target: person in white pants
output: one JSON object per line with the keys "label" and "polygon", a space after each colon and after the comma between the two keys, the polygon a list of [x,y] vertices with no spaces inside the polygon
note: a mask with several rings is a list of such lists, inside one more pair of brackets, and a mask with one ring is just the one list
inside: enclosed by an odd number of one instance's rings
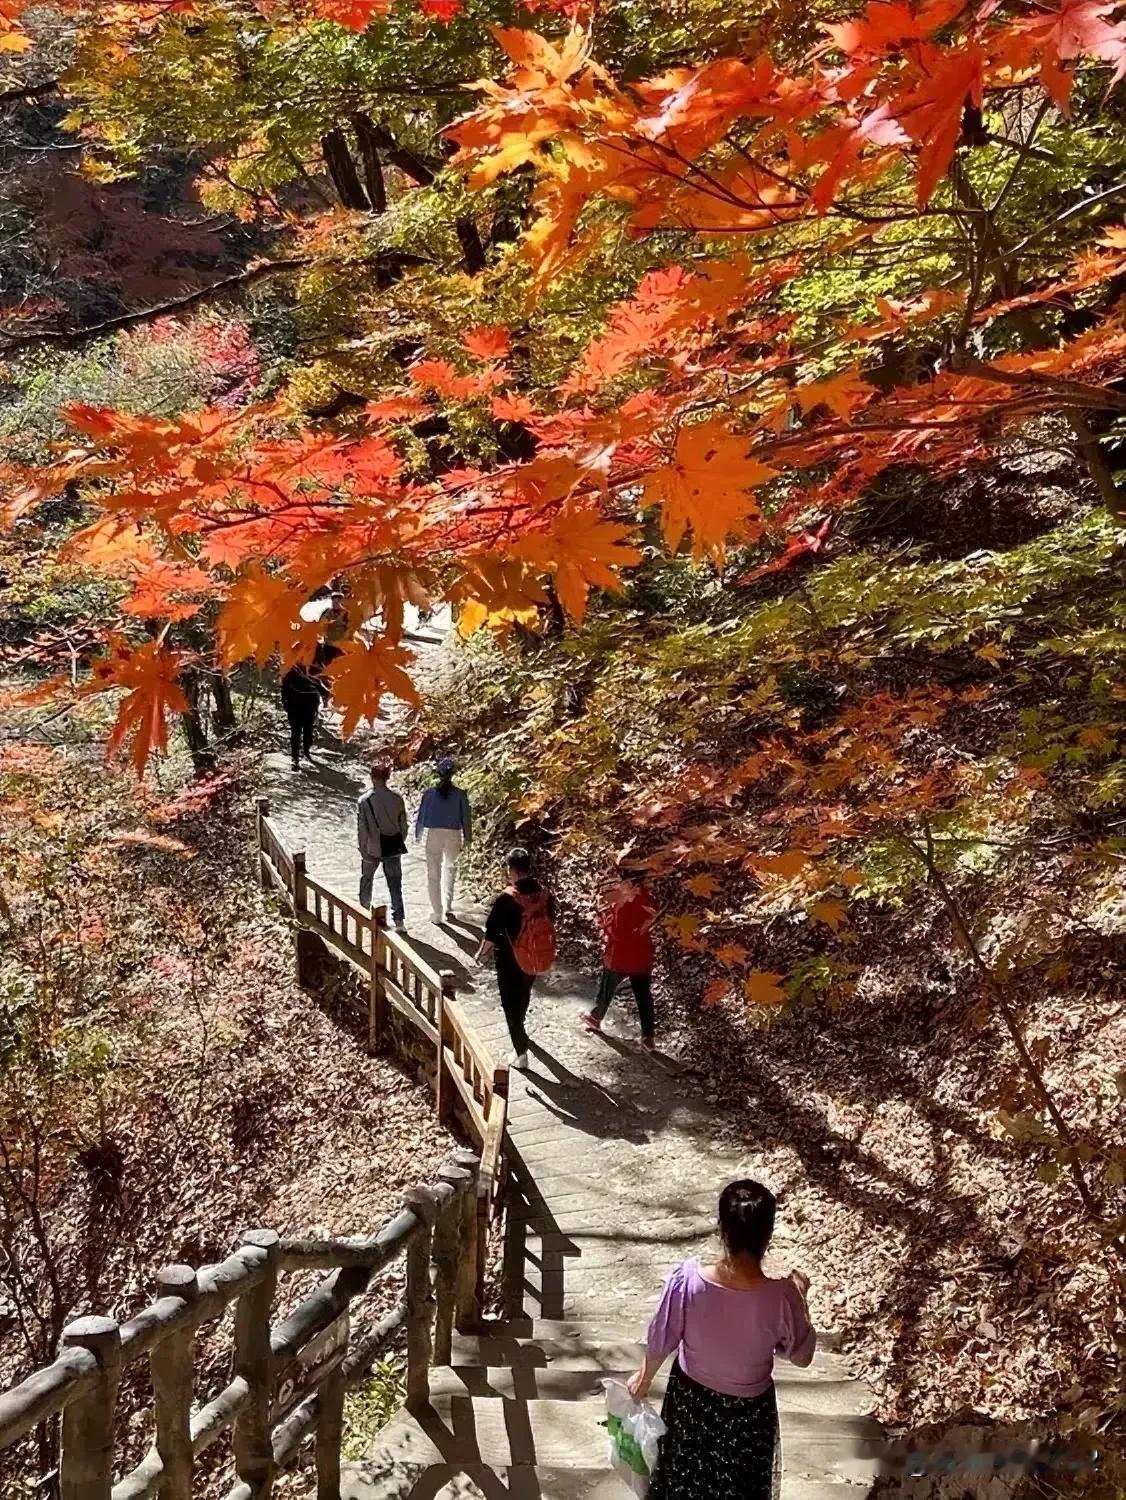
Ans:
{"label": "person in white pants", "polygon": [[461,849],[471,843],[472,829],[469,802],[465,792],[453,783],[454,761],[447,756],[437,762],[437,782],[424,792],[416,819],[415,830],[416,843],[424,836],[432,923],[440,925],[452,916],[456,876],[456,862]]}

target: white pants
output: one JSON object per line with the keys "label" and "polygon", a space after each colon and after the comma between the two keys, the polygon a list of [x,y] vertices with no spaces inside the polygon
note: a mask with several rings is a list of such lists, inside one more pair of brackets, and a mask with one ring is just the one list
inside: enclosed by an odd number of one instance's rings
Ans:
{"label": "white pants", "polygon": [[442,920],[453,905],[455,886],[457,857],[463,845],[463,835],[460,829],[428,828],[425,834],[425,847],[427,864],[428,886],[432,915],[437,920]]}

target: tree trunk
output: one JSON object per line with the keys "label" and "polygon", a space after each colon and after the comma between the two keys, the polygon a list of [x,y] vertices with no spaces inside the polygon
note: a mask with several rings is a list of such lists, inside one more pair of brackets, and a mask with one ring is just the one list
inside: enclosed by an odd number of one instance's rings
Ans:
{"label": "tree trunk", "polygon": [[1113,473],[1096,435],[1091,429],[1084,414],[1074,409],[1069,412],[1069,420],[1076,435],[1078,449],[1109,513],[1119,525],[1126,525],[1126,494],[1116,484]]}
{"label": "tree trunk", "polygon": [[209,745],[200,708],[202,681],[199,673],[193,670],[184,672],[181,676],[180,683],[189,704],[188,712],[179,715],[195,771],[200,774],[214,768],[214,755]]}
{"label": "tree trunk", "polygon": [[380,157],[378,134],[369,116],[359,111],[352,118],[364,174],[366,188],[372,213],[383,214],[387,207],[387,198]]}
{"label": "tree trunk", "polygon": [[239,726],[234,706],[230,680],[227,674],[217,671],[210,681],[214,722],[216,729],[224,733],[236,732]]}
{"label": "tree trunk", "polygon": [[365,133],[374,146],[383,152],[387,159],[418,186],[429,186],[434,182],[436,173],[433,168],[410,150],[399,143],[386,127],[373,121],[367,116],[363,116],[366,122]]}
{"label": "tree trunk", "polygon": [[475,222],[469,215],[462,215],[455,220],[455,228],[460,246],[466,271],[470,275],[476,275],[485,269],[486,261],[484,248]]}
{"label": "tree trunk", "polygon": [[345,134],[339,127],[335,127],[322,137],[321,144],[326,166],[343,207],[367,211],[369,204],[360,182]]}

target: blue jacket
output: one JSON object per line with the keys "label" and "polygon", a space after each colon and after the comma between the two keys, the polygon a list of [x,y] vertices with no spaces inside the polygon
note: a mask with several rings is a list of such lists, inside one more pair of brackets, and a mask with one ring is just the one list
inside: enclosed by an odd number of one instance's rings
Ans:
{"label": "blue jacket", "polygon": [[448,796],[443,796],[437,786],[431,786],[425,792],[419,807],[415,827],[415,835],[418,839],[426,828],[460,829],[467,844],[471,838],[471,816],[469,802],[465,791],[453,785]]}

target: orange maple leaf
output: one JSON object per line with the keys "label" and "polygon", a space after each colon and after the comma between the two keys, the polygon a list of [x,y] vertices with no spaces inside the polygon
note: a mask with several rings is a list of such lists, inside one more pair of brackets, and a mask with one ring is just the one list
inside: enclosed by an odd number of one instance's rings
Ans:
{"label": "orange maple leaf", "polygon": [[793,395],[806,415],[820,405],[826,405],[838,418],[847,419],[855,407],[873,393],[873,389],[863,377],[856,366],[823,380],[800,384],[794,389]]}
{"label": "orange maple leaf", "polygon": [[692,529],[694,557],[710,556],[721,562],[729,536],[752,539],[761,532],[758,505],[748,491],[774,477],[775,471],[748,454],[748,438],[732,433],[720,417],[682,428],[678,432],[674,461],[651,471],[644,480],[645,503],[662,507],[662,532],[671,551],[677,550],[687,530]]}
{"label": "orange maple leaf", "polygon": [[491,414],[499,421],[512,421],[525,422],[537,415],[536,409],[528,398],[518,394],[502,394],[493,397],[491,403]]}
{"label": "orange maple leaf", "polygon": [[629,533],[628,528],[618,523],[605,520],[597,510],[569,502],[558,513],[546,529],[525,534],[511,550],[515,557],[553,573],[559,599],[576,624],[582,621],[590,588],[599,587],[615,592],[620,590],[621,582],[616,570],[640,562],[642,554],[625,540]]}
{"label": "orange maple leaf", "polygon": [[699,919],[692,914],[681,914],[664,918],[662,924],[667,933],[682,943],[689,943],[696,938],[700,927]]}
{"label": "orange maple leaf", "polygon": [[391,0],[313,0],[313,11],[320,19],[331,20],[353,31],[362,32],[378,17],[386,16],[391,11]]}
{"label": "orange maple leaf", "polygon": [[975,43],[955,52],[928,45],[921,49],[921,77],[914,87],[894,102],[892,110],[902,127],[920,149],[918,165],[917,198],[920,207],[926,204],[949,165],[962,130],[963,112],[967,100],[979,108],[983,101],[983,53]]}
{"label": "orange maple leaf", "polygon": [[379,636],[368,642],[356,638],[342,646],[340,656],[333,661],[326,672],[334,698],[343,710],[341,735],[348,739],[362,718],[375,723],[383,694],[388,693],[416,706],[421,700],[405,668],[414,658],[412,652]]}
{"label": "orange maple leaf", "polygon": [[731,996],[733,988],[728,980],[717,977],[709,982],[705,988],[701,997],[701,1002],[704,1008],[712,1008]]}
{"label": "orange maple leaf", "polygon": [[180,621],[193,617],[202,608],[202,599],[184,596],[207,594],[213,589],[213,581],[210,575],[197,567],[167,559],[154,558],[139,565],[134,572],[133,591],[121,604],[123,612],[139,617]]}
{"label": "orange maple leaf", "polygon": [[879,56],[896,46],[929,38],[962,9],[961,0],[934,0],[915,8],[904,0],[873,0],[858,18],[844,22],[828,24],[823,28],[835,44],[848,56]]}
{"label": "orange maple leaf", "polygon": [[470,355],[482,361],[491,362],[503,359],[510,349],[510,340],[508,332],[504,327],[482,325],[468,331],[463,338],[463,346]]}
{"label": "orange maple leaf", "polygon": [[293,588],[285,579],[269,573],[258,563],[253,563],[234,584],[216,623],[222,658],[229,666],[250,658],[264,667],[275,649],[280,649],[283,671],[296,661],[310,659],[319,636],[318,625],[300,621],[300,610],[305,601],[304,593]]}
{"label": "orange maple leaf", "polygon": [[748,957],[748,950],[740,944],[727,944],[715,950],[713,956],[718,962],[726,967],[740,966]]}
{"label": "orange maple leaf", "polygon": [[809,861],[809,856],[800,850],[792,849],[775,856],[753,856],[748,863],[756,873],[774,875],[787,879],[794,878],[804,870]]}
{"label": "orange maple leaf", "polygon": [[810,909],[810,914],[814,919],[828,925],[835,933],[847,919],[847,910],[841,902],[830,899],[815,904]]}
{"label": "orange maple leaf", "polygon": [[719,887],[719,883],[714,876],[707,874],[699,874],[685,882],[685,888],[693,894],[705,899],[711,896]]}
{"label": "orange maple leaf", "polygon": [[431,414],[431,407],[418,396],[403,396],[386,398],[368,403],[364,409],[364,415],[372,421],[400,422]]}
{"label": "orange maple leaf", "polygon": [[453,401],[466,401],[486,394],[503,380],[498,371],[490,369],[471,375],[461,375],[450,361],[442,359],[423,359],[413,364],[408,371],[409,378],[420,387],[433,389],[436,393]]}
{"label": "orange maple leaf", "polygon": [[188,712],[189,705],[178,679],[186,659],[185,654],[167,649],[159,639],[134,649],[122,637],[112,637],[109,643],[108,654],[94,663],[90,682],[85,690],[93,693],[115,688],[127,688],[107,743],[107,754],[113,754],[126,739],[130,739],[130,757],[138,774],[142,773],[153,751],[164,753],[167,748],[169,714]]}
{"label": "orange maple leaf", "polygon": [[743,988],[746,997],[755,1003],[763,1005],[774,1005],[785,1001],[786,995],[781,986],[785,976],[771,971],[755,971],[746,978]]}

